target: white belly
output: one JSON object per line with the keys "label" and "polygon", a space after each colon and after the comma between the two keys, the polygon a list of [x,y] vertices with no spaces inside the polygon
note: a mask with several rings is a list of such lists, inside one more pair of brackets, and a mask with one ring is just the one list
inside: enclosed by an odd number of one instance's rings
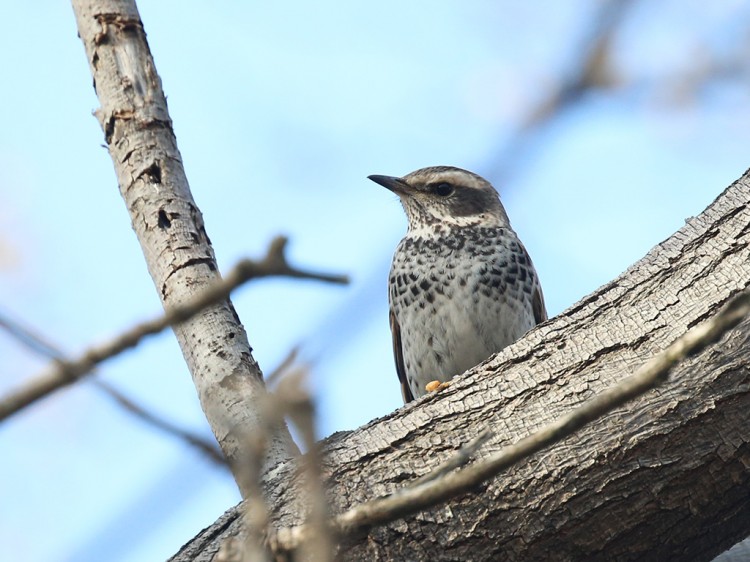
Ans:
{"label": "white belly", "polygon": [[[495,289],[480,284],[482,262],[466,264],[466,268],[453,268],[442,274],[431,267],[417,267],[410,270],[418,279],[411,282],[408,290],[392,295],[392,306],[400,326],[405,372],[414,396],[421,396],[427,383],[434,380],[446,381],[483,361],[519,338],[535,325],[530,300],[519,287],[500,284]],[[411,291],[411,286],[419,287],[423,279],[433,280],[436,276],[440,281],[440,291],[435,289],[435,282],[431,281],[429,290]]]}

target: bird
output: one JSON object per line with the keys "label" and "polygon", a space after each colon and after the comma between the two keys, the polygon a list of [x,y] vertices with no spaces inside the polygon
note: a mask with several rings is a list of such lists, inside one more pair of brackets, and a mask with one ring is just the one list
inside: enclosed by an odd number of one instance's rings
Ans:
{"label": "bird", "polygon": [[475,366],[518,339],[536,325],[548,318],[539,278],[527,251],[513,229],[497,192],[491,183],[475,173],[453,166],[434,166],[419,169],[402,177],[373,175],[367,178],[398,195],[408,220],[407,232],[395,250],[388,280],[389,315],[394,357],[404,403],[408,403],[434,389],[449,385],[452,378]]}

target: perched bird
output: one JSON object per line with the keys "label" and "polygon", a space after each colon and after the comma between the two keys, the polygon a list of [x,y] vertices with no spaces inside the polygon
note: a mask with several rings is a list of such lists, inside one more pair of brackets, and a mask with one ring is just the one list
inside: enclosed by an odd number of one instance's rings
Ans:
{"label": "perched bird", "polygon": [[398,195],[408,218],[408,232],[396,248],[389,277],[390,322],[396,366],[405,403],[426,393],[426,386],[433,381],[445,383],[455,376],[476,365],[519,338],[538,323],[547,319],[541,286],[529,255],[512,228],[498,194],[489,182],[474,173],[454,167],[438,166],[420,169],[402,177],[372,175],[368,178]]}

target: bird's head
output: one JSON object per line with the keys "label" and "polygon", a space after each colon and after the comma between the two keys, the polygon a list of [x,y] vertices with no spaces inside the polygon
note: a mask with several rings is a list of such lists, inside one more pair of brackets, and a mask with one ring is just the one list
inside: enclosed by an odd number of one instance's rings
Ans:
{"label": "bird's head", "polygon": [[478,175],[462,169],[448,166],[438,166],[419,169],[402,177],[375,175],[367,176],[373,181],[387,188],[399,196],[408,218],[410,231],[420,231],[425,230],[440,231],[444,227],[486,226],[491,227],[509,227],[509,220],[496,191],[489,182]]}

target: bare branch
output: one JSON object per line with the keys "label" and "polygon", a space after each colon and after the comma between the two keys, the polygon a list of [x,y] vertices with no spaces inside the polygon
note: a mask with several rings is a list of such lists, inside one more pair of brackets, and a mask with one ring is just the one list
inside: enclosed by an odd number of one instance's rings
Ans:
{"label": "bare branch", "polygon": [[490,428],[487,428],[471,441],[463,446],[443,463],[424,475],[410,483],[410,487],[415,487],[440,478],[456,469],[466,465],[472,459],[483,444],[487,442],[493,437],[494,433]]}
{"label": "bare branch", "polygon": [[288,240],[286,236],[276,236],[271,242],[265,258],[259,262],[251,260],[244,260],[236,265],[237,275],[245,276],[249,279],[270,276],[279,276],[315,280],[337,284],[349,284],[349,276],[307,271],[289,265],[286,258],[285,251]]}
{"label": "bare branch", "polygon": [[233,472],[243,493],[243,517],[246,533],[245,538],[241,545],[233,541],[226,542],[222,547],[223,555],[229,556],[227,551],[235,551],[240,562],[266,562],[270,560],[269,553],[265,547],[263,537],[269,521],[268,510],[260,483],[264,457],[268,446],[268,439],[273,433],[273,428],[283,415],[277,412],[266,402],[261,409],[261,420],[265,424],[253,432],[244,432],[239,436],[242,444],[239,455],[235,461],[237,465],[233,467]]}
{"label": "bare branch", "polygon": [[56,360],[64,360],[64,355],[60,349],[38,333],[30,328],[11,318],[6,314],[0,312],[0,328],[4,329],[8,334],[31,351],[46,358]]}
{"label": "bare branch", "polygon": [[148,410],[123,394],[122,392],[103,380],[93,379],[91,382],[111,398],[126,411],[150,426],[180,440],[197,449],[216,464],[226,468],[227,464],[224,455],[212,439],[207,439],[188,430],[181,428]]}
{"label": "bare branch", "polygon": [[270,387],[275,383],[286,373],[290,372],[291,368],[295,363],[298,357],[300,348],[298,346],[294,346],[288,353],[278,366],[276,366],[273,371],[265,376],[266,385]]}
{"label": "bare branch", "polygon": [[525,118],[522,129],[529,130],[538,127],[560,115],[563,111],[581,99],[586,93],[595,88],[611,85],[614,81],[611,66],[611,50],[615,35],[629,7],[633,4],[633,0],[611,0],[601,4],[597,16],[593,19],[592,26],[583,44],[577,67],[555,88],[550,91],[547,97]]}
{"label": "bare branch", "polygon": [[[179,427],[156,415],[126,396],[120,391],[104,381],[92,379],[94,386],[106,394],[128,413],[151,426],[183,441],[189,445],[198,449],[214,462],[222,466],[226,466],[226,462],[222,453],[213,440],[209,440]],[[17,341],[36,353],[50,359],[61,361],[66,360],[63,351],[37,332],[4,314],[0,313],[0,326]]]}
{"label": "bare branch", "polygon": [[289,265],[284,254],[287,238],[279,236],[272,241],[265,257],[259,261],[246,259],[239,262],[224,279],[215,282],[191,301],[184,304],[171,307],[160,317],[138,324],[110,341],[91,347],[76,359],[69,360],[59,359],[43,373],[14,392],[0,399],[0,422],[6,418],[54,391],[80,379],[100,363],[136,346],[147,336],[156,334],[169,327],[188,320],[208,307],[226,299],[232,291],[247,281],[270,276],[284,276],[342,284],[349,282],[347,276],[316,273],[302,270]]}
{"label": "bare branch", "polygon": [[242,444],[241,453],[235,462],[239,463],[233,470],[240,486],[245,491],[242,509],[246,532],[243,542],[233,538],[223,543],[219,555],[219,559],[235,562],[265,561],[271,559],[264,538],[269,527],[269,513],[261,482],[263,458],[276,424],[282,423],[285,416],[289,414],[300,431],[304,444],[310,450],[304,460],[307,484],[311,492],[310,527],[313,531],[305,545],[308,549],[306,558],[312,562],[327,562],[332,559],[332,537],[327,526],[328,516],[323,497],[319,458],[315,436],[314,409],[310,396],[302,387],[301,381],[306,375],[306,370],[299,368],[283,378],[276,393],[268,393],[259,407],[260,425],[256,431],[238,436]]}
{"label": "bare branch", "polygon": [[577,103],[582,100],[587,93],[598,87],[608,86],[615,82],[611,65],[611,48],[615,35],[633,0],[609,0],[598,4],[596,15],[592,19],[591,27],[582,42],[576,66],[563,77],[521,120],[518,130],[509,144],[502,148],[493,160],[493,167],[482,175],[492,178],[494,185],[507,184],[517,162],[522,162],[544,129]]}
{"label": "bare branch", "polygon": [[223,542],[216,559],[228,562],[242,562],[269,560],[270,552],[266,548],[270,545],[263,540],[269,528],[269,513],[261,480],[262,461],[269,438],[273,435],[275,426],[287,415],[298,429],[307,453],[300,461],[302,463],[305,493],[300,499],[308,511],[307,526],[310,531],[301,547],[305,560],[312,562],[331,562],[334,558],[334,538],[329,525],[329,515],[324,492],[319,445],[316,441],[315,409],[310,394],[302,385],[308,371],[303,367],[298,367],[282,379],[276,392],[267,394],[259,409],[261,424],[257,431],[239,436],[242,444],[242,454],[234,461],[242,464],[233,467],[234,472],[241,480],[240,485],[246,492],[241,511],[245,527],[244,538],[232,537]]}
{"label": "bare branch", "polygon": [[334,558],[334,537],[328,525],[330,515],[325,495],[320,450],[320,444],[316,440],[316,423],[315,406],[310,394],[303,386],[303,381],[307,375],[307,369],[301,368],[281,379],[276,395],[277,399],[284,405],[284,410],[300,433],[306,453],[301,460],[305,473],[309,507],[307,527],[311,530],[303,547],[306,559],[312,562],[331,562]]}
{"label": "bare branch", "polygon": [[[497,452],[486,459],[471,466],[429,481],[407,487],[387,497],[371,500],[336,516],[330,522],[331,531],[338,537],[351,536],[376,525],[384,524],[439,504],[451,498],[470,491],[484,481],[537,452],[568,437],[587,424],[663,383],[674,366],[688,357],[697,353],[718,340],[750,313],[750,292],[744,291],[735,297],[715,316],[690,330],[624,380],[529,436]],[[296,527],[279,529],[271,544],[277,550],[293,550],[305,542],[312,530],[307,524]]]}

